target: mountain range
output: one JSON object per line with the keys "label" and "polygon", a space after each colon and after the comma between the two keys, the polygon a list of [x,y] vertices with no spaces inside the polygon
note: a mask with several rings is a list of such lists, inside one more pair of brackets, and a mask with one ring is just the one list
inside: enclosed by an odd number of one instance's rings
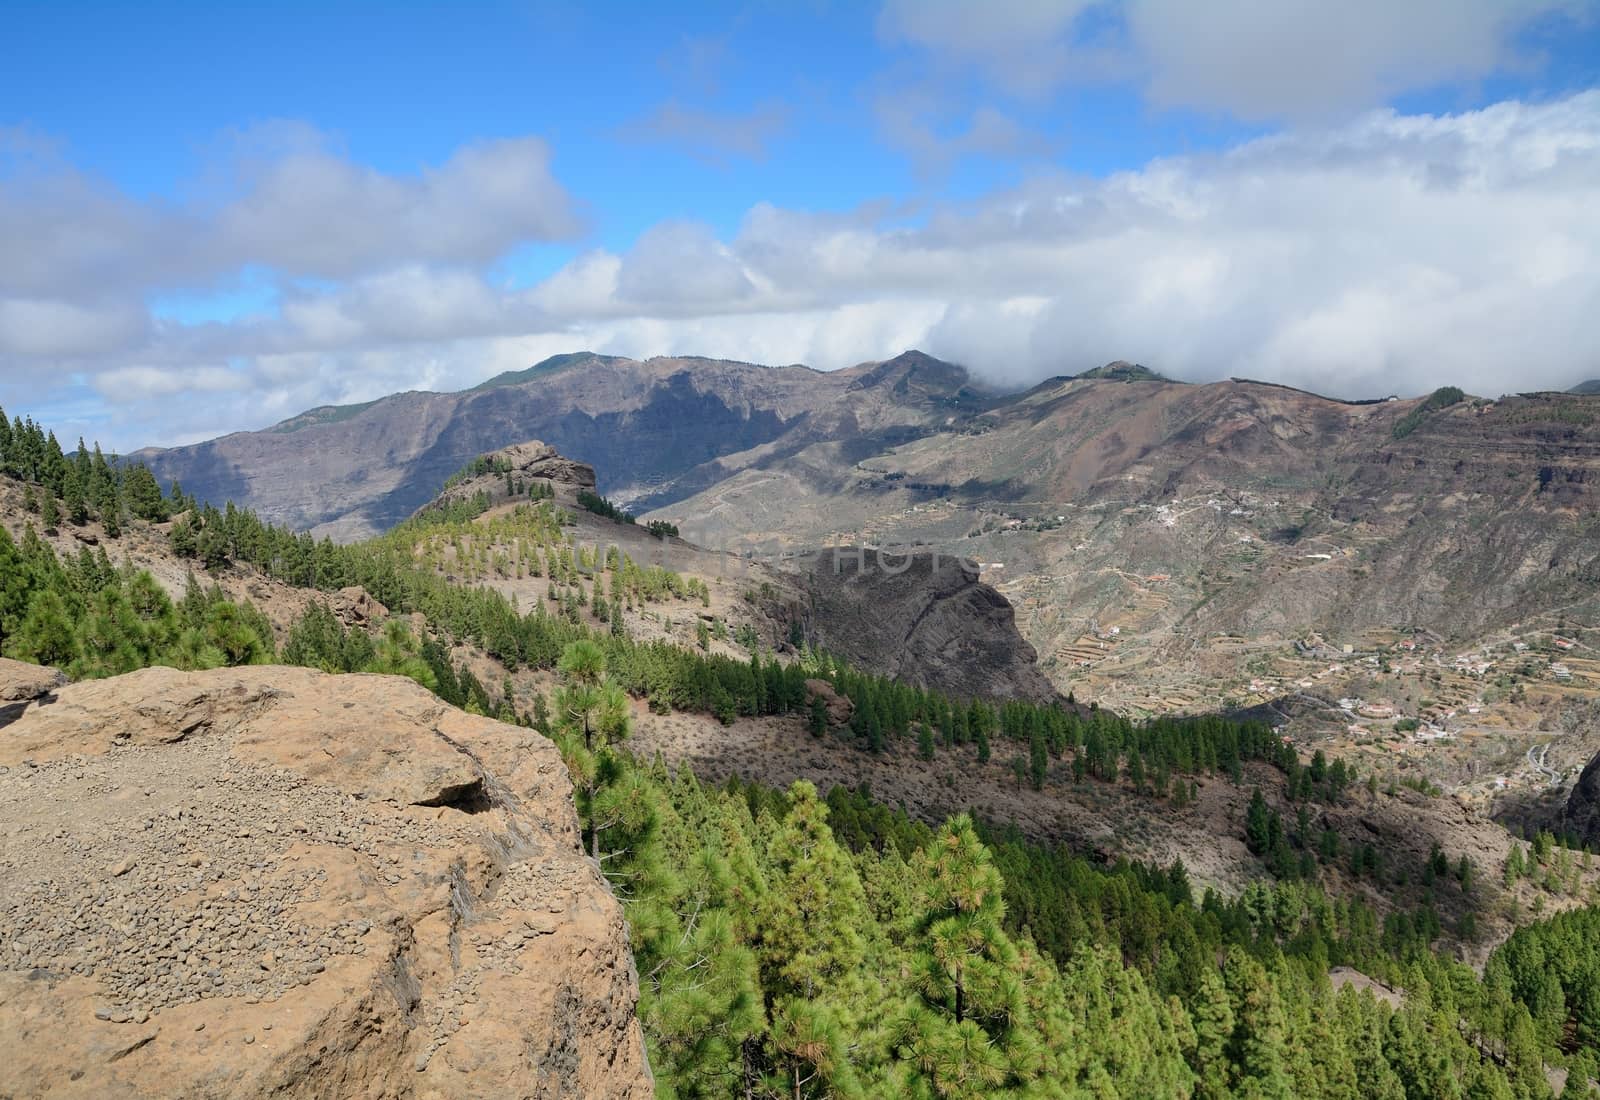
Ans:
{"label": "mountain range", "polygon": [[665,504],[712,482],[717,459],[786,442],[840,441],[864,455],[921,435],[943,420],[987,406],[984,393],[960,368],[917,353],[831,373],[800,366],[771,367],[702,358],[659,358],[641,361],[577,352],[553,357],[527,370],[503,374],[472,389],[450,394],[407,392],[364,404],[313,409],[259,432],[238,433],[186,447],[136,452],[162,480],[176,479],[200,499],[252,507],[266,518],[347,542],[389,528],[431,498],[445,478],[478,455],[535,437],[602,472],[601,492]]}
{"label": "mountain range", "polygon": [[[1600,481],[1600,395],[1539,392],[1483,399],[1446,388],[1426,397],[1346,401],[1246,378],[1187,385],[1128,362],[1050,379],[1021,393],[998,393],[957,366],[914,351],[834,372],[696,358],[634,360],[583,353],[559,356],[456,394],[404,393],[359,406],[315,409],[266,430],[135,456],[200,499],[232,500],[276,521],[344,542],[392,526],[433,496],[446,476],[480,453],[533,437],[598,470],[598,491],[648,518],[675,522],[691,543],[771,557],[842,544],[911,546],[961,557],[1015,605],[1018,625],[1056,686],[1131,713],[1259,705],[1315,687],[1316,703],[1284,715],[1335,732],[1347,724],[1338,698],[1375,698],[1404,715],[1444,723],[1492,713],[1518,729],[1571,721],[1573,686],[1600,687],[1579,623],[1600,621],[1596,488]],[[1451,681],[1461,651],[1502,647],[1495,671],[1537,681],[1534,695]],[[1372,681],[1385,649],[1407,640],[1450,666],[1440,686],[1420,667],[1405,682]],[[1558,635],[1577,646],[1561,669],[1526,667],[1517,645],[1547,652]],[[1331,678],[1321,653],[1355,658]],[[1458,762],[1448,779],[1467,779],[1478,765]]]}

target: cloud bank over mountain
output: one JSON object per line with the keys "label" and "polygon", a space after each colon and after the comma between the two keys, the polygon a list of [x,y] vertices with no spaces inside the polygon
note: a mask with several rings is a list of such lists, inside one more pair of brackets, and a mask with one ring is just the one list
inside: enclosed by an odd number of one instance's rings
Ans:
{"label": "cloud bank over mountain", "polygon": [[[529,135],[466,141],[429,163],[381,170],[356,158],[334,137],[302,123],[266,123],[231,133],[173,195],[140,194],[76,164],[70,152],[28,128],[0,131],[0,393],[14,405],[65,401],[111,409],[113,444],[169,443],[268,423],[316,404],[363,400],[403,388],[457,388],[575,347],[631,356],[691,353],[834,368],[916,346],[1010,386],[1124,357],[1192,381],[1247,374],[1342,395],[1422,392],[1449,382],[1479,392],[1565,386],[1596,373],[1593,318],[1600,299],[1600,90],[1437,114],[1357,107],[1438,80],[1479,78],[1526,62],[1513,32],[1530,20],[1582,16],[1581,4],[1357,4],[1367,15],[1293,4],[1265,23],[1234,2],[1200,8],[1149,0],[1122,5],[1017,3],[975,22],[970,5],[891,2],[877,15],[877,36],[938,72],[972,75],[988,95],[955,132],[925,123],[925,82],[878,95],[867,112],[907,156],[934,172],[969,154],[1023,157],[1010,180],[967,193],[867,197],[838,209],[759,201],[732,218],[665,217],[611,246],[595,242],[593,203],[561,180],[559,142]],[[1004,113],[1076,82],[1132,81],[1153,110],[1177,105],[1279,124],[1212,149],[1149,157],[1129,168],[1079,175],[1038,151],[1054,145]],[[791,110],[774,103],[731,130],[704,125],[714,114],[670,103],[651,116],[648,141],[686,141],[695,155],[763,157]],[[560,261],[531,274],[514,261],[529,248],[562,247]],[[203,425],[186,400],[205,401]]]}

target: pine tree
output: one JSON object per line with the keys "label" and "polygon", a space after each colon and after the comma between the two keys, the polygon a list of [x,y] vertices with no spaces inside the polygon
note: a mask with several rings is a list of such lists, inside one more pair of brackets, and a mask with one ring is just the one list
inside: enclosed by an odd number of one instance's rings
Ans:
{"label": "pine tree", "polygon": [[808,730],[813,737],[820,737],[826,732],[828,723],[828,713],[826,704],[820,694],[812,696],[809,709]]}
{"label": "pine tree", "polygon": [[74,631],[66,606],[54,589],[47,588],[34,594],[26,613],[12,637],[7,640],[7,653],[23,661],[62,668],[67,666],[76,658],[77,646]]}
{"label": "pine tree", "polygon": [[1236,1021],[1230,1051],[1238,1070],[1237,1092],[1267,1100],[1291,1100],[1291,1084],[1285,1069],[1285,1047],[1287,1027],[1280,1001],[1262,966],[1237,947],[1229,951],[1223,973],[1233,1006]]}
{"label": "pine tree", "polygon": [[75,526],[81,526],[86,523],[89,517],[88,505],[77,468],[69,469],[64,483],[63,500],[67,521]]}
{"label": "pine tree", "polygon": [[1136,746],[1130,749],[1127,760],[1127,774],[1136,794],[1143,795],[1147,776],[1142,753]]}
{"label": "pine tree", "polygon": [[1246,845],[1253,854],[1260,855],[1267,853],[1272,848],[1271,814],[1259,788],[1254,788],[1247,811],[1246,824]]}
{"label": "pine tree", "polygon": [[[218,601],[209,608],[204,619],[204,635],[208,644],[221,653],[225,664],[231,666],[266,663],[273,659],[274,650],[270,628],[258,623],[252,623],[245,609],[231,602]],[[340,660],[340,667],[350,671],[361,671],[363,667],[351,667],[347,660]],[[364,631],[351,631],[365,637]]]}
{"label": "pine tree", "polygon": [[[31,591],[31,584],[26,571],[23,557],[6,529],[0,525],[0,654],[9,652],[8,642],[13,633],[18,629],[27,610]],[[0,414],[0,424],[4,423],[3,414]]]}
{"label": "pine tree", "polygon": [[218,568],[228,560],[227,543],[222,528],[221,521],[213,509],[208,509],[208,513],[203,520],[203,524],[196,539],[196,552],[202,564],[209,570]]}
{"label": "pine tree", "polygon": [[71,672],[76,677],[94,677],[116,675],[144,667],[150,660],[149,639],[125,594],[112,584],[100,590],[91,601],[88,613],[79,626],[77,641],[79,659],[74,661]]}
{"label": "pine tree", "polygon": [[1042,790],[1047,775],[1048,759],[1044,736],[1040,730],[1035,729],[1030,736],[1029,747],[1028,776],[1034,790]]}
{"label": "pine tree", "polygon": [[156,661],[174,643],[178,635],[178,627],[175,609],[165,591],[148,571],[140,571],[126,582],[128,601],[143,630],[151,659]]}
{"label": "pine tree", "polygon": [[1018,978],[1019,953],[1004,929],[1004,884],[990,853],[977,836],[970,819],[963,814],[949,821],[917,858],[913,867],[924,888],[924,910],[914,967],[915,985],[924,1003],[909,1010],[898,1027],[900,1053],[918,1077],[940,1096],[976,1095],[983,1088],[1002,1084],[1012,1075],[1006,1040],[1027,1038],[1016,1025],[1023,1008],[1023,990]]}
{"label": "pine tree", "polygon": [[866,918],[865,900],[851,860],[836,843],[826,821],[828,811],[809,782],[800,781],[789,787],[790,808],[769,846],[774,866],[761,921],[762,983],[773,1003],[772,1042],[780,1062],[787,1063],[785,1076],[793,1097],[825,1092],[847,1060],[841,1010],[827,995],[842,977],[861,964],[865,948],[859,931]]}
{"label": "pine tree", "polygon": [[626,856],[621,869],[629,876],[626,907],[640,984],[639,1016],[645,1027],[658,1094],[670,1097],[726,1097],[745,1070],[748,1056],[762,1045],[767,1023],[755,951],[749,943],[757,913],[764,908],[765,881],[753,853],[742,803],[707,799],[687,771],[672,783],[672,804],[664,808],[660,829],[650,842]]}
{"label": "pine tree", "polygon": [[1227,990],[1216,971],[1208,968],[1202,975],[1200,986],[1192,1002],[1192,1015],[1195,1038],[1190,1064],[1197,1078],[1195,1100],[1230,1100],[1230,1050],[1235,1022]]}
{"label": "pine tree", "polygon": [[560,718],[558,741],[578,792],[578,808],[589,855],[603,865],[606,834],[614,829],[623,837],[643,838],[653,828],[655,808],[634,766],[616,747],[630,734],[631,714],[629,701],[618,685],[607,677],[605,652],[595,641],[584,639],[567,644],[557,666],[562,685],[556,690],[556,711]]}

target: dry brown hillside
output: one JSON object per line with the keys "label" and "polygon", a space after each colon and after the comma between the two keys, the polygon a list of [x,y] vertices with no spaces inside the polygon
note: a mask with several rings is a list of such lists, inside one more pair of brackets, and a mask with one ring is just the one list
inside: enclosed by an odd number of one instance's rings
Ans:
{"label": "dry brown hillside", "polygon": [[723,458],[724,480],[656,511],[710,544],[772,551],[838,543],[907,547],[965,557],[1014,605],[1019,628],[1057,688],[1135,715],[1263,706],[1297,738],[1358,755],[1383,773],[1418,774],[1496,802],[1539,796],[1549,779],[1526,755],[1540,752],[1563,783],[1599,748],[1588,714],[1600,695],[1600,501],[1600,397],[1554,394],[1513,395],[1495,400],[1342,402],[1275,385],[1238,381],[1188,386],[1115,371],[1115,377],[1057,379],[911,440],[864,455],[821,441],[772,459],[762,449]]}

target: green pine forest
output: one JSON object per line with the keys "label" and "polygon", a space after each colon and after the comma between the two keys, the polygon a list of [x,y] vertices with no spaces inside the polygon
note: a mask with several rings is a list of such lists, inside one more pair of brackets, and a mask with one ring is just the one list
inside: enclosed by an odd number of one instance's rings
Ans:
{"label": "green pine forest", "polygon": [[[484,496],[433,509],[379,538],[346,548],[270,525],[230,504],[220,510],[159,487],[147,469],[82,447],[68,454],[40,425],[0,415],[0,471],[22,484],[31,519],[19,540],[0,528],[0,654],[96,678],[159,663],[189,669],[272,662],[407,675],[457,706],[535,727],[557,743],[573,777],[583,839],[625,906],[642,991],[639,1010],[662,1097],[1192,1097],[1531,1098],[1552,1096],[1547,1070],[1567,1075],[1567,1097],[1600,1089],[1600,907],[1569,910],[1517,929],[1478,973],[1450,958],[1432,896],[1448,889],[1466,897],[1486,870],[1436,852],[1419,906],[1380,915],[1360,901],[1323,892],[1319,867],[1336,861],[1353,873],[1384,874],[1381,853],[1345,850],[1309,824],[1312,806],[1347,798],[1358,777],[1319,756],[1305,765],[1264,726],[1204,716],[1133,723],[1095,708],[958,700],[858,672],[813,649],[783,664],[748,637],[748,661],[629,637],[620,611],[663,599],[705,596],[697,581],[572,545],[559,510],[534,486],[507,486],[527,501],[488,521]],[[965,814],[930,828],[858,789],[770,788],[734,780],[718,788],[628,752],[629,696],[654,707],[716,716],[800,714],[817,738],[842,737],[836,751],[882,752],[903,742],[927,759],[957,744],[1013,755],[1019,780],[1040,787],[1068,754],[1074,782],[1125,781],[1145,797],[1185,801],[1197,776],[1248,782],[1269,773],[1299,814],[1286,823],[1257,791],[1240,831],[1269,874],[1234,899],[1195,891],[1182,866],[1105,865]],[[425,616],[422,638],[396,616],[375,634],[348,627],[315,602],[278,645],[264,613],[194,579],[176,601],[148,574],[114,562],[104,543],[61,559],[37,533],[96,521],[113,544],[127,527],[170,520],[171,549],[207,573],[239,562],[292,585],[327,591],[358,584],[394,611]],[[457,645],[475,646],[507,668],[552,669],[559,685],[548,698],[482,682],[450,655]],[[1544,838],[1514,849],[1506,878],[1570,870],[1573,854]],[[548,578],[547,600],[523,610],[476,582],[492,575]],[[849,726],[831,732],[805,679],[824,678],[855,705]],[[1329,967],[1351,966],[1381,981],[1386,997],[1330,984]]]}

